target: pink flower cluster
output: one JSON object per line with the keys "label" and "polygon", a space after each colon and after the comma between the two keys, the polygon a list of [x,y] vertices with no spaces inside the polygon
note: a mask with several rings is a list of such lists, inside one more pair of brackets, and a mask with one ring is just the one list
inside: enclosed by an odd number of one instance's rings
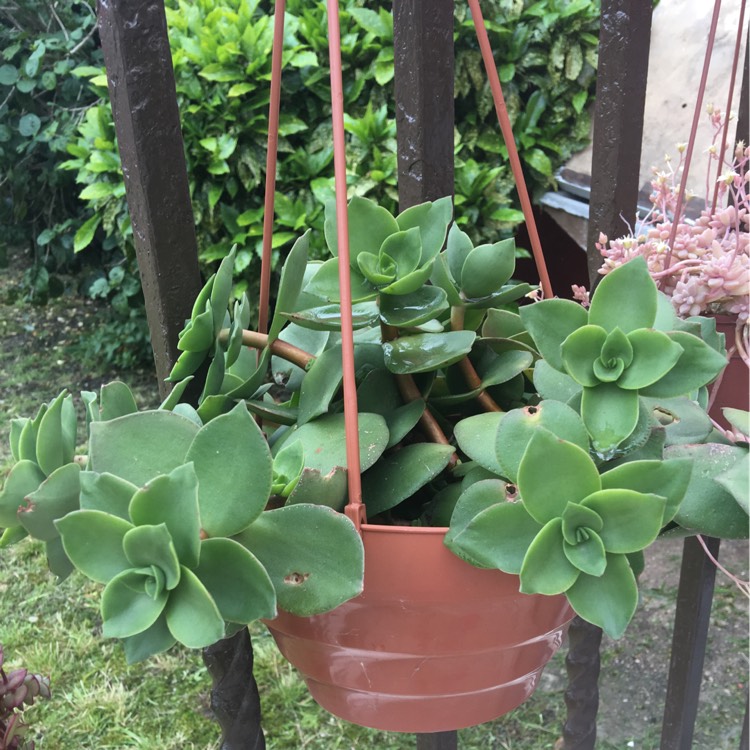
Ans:
{"label": "pink flower cluster", "polygon": [[[596,246],[605,259],[599,274],[605,274],[638,254],[645,257],[652,275],[662,291],[669,295],[679,316],[687,317],[703,313],[737,315],[738,326],[746,326],[750,313],[750,170],[750,148],[740,141],[735,149],[733,161],[717,181],[716,198],[711,185],[707,185],[706,207],[695,221],[691,221],[681,212],[671,253],[668,246],[679,187],[674,177],[681,172],[684,147],[680,147],[681,158],[677,170],[654,171],[651,199],[652,209],[639,223],[637,233],[609,241],[602,233]],[[714,110],[710,113],[716,131],[714,142],[721,132],[723,121],[720,111]],[[710,164],[709,174],[716,174],[716,145],[709,148]]]}

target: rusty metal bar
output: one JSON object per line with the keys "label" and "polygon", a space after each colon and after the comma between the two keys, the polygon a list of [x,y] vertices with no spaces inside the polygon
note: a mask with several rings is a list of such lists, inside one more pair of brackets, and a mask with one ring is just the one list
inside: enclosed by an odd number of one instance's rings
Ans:
{"label": "rusty metal bar", "polygon": [[[403,210],[415,204],[453,194],[454,190],[454,51],[453,46],[454,0],[393,0],[394,29],[394,88],[397,134],[399,209]],[[454,750],[458,747],[457,732],[450,731],[416,735],[416,750]]]}
{"label": "rusty metal bar", "polygon": [[136,0],[100,0],[98,8],[100,33],[133,233],[160,388],[163,396],[167,389],[164,381],[177,356],[177,334],[190,314],[192,303],[201,286],[193,219],[163,2]]}
{"label": "rusty metal bar", "polygon": [[[191,312],[192,302],[201,287],[195,234],[163,0],[100,0],[98,8],[101,41],[107,72],[111,100],[149,326],[162,396],[166,390],[165,380],[177,356],[177,335]],[[260,722],[260,705],[257,687],[252,675],[253,655],[249,634],[245,630],[204,650],[204,661],[213,679],[212,706],[223,731],[222,750],[264,750],[265,744]]]}
{"label": "rusty metal bar", "polygon": [[[707,557],[697,539],[692,537],[685,539],[677,599],[677,603],[660,750],[690,750],[697,711],[713,595],[716,567]],[[713,556],[718,559],[720,539],[703,537],[707,547]]]}
{"label": "rusty metal bar", "polygon": [[611,239],[621,236],[634,224],[639,186],[639,174],[652,14],[652,0],[602,0],[592,162],[591,193],[587,250],[590,282],[595,283],[601,259],[595,245],[601,231]]}

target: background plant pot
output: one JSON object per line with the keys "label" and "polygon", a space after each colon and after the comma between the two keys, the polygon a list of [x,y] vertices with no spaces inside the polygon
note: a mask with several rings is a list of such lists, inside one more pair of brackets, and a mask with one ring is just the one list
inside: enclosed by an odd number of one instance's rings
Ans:
{"label": "background plant pot", "polygon": [[267,624],[282,654],[302,673],[315,700],[328,711],[351,722],[381,730],[425,733],[461,728],[489,721],[513,709],[532,695],[544,666],[558,649],[573,613],[565,598],[519,594],[519,577],[492,570],[480,570],[455,557],[443,544],[446,528],[391,527],[365,524],[362,528],[365,551],[364,593],[328,613],[303,619],[284,612]]}
{"label": "background plant pot", "polygon": [[[735,351],[721,377],[717,393],[714,398],[709,413],[712,418],[725,428],[730,428],[729,424],[723,417],[722,408],[730,407],[747,411],[750,407],[750,371],[740,355]],[[724,333],[726,338],[726,346],[728,350],[734,346],[737,317],[725,315],[715,315],[717,329],[720,333]]]}

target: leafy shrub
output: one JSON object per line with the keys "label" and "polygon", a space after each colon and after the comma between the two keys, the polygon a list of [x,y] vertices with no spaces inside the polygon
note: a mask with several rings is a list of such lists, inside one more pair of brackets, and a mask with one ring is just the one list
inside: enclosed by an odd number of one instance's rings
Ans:
{"label": "leafy shrub", "polygon": [[72,175],[57,171],[56,166],[64,157],[66,146],[72,138],[84,112],[97,99],[86,84],[70,74],[82,62],[101,65],[101,55],[94,40],[95,16],[93,0],[66,3],[58,1],[41,6],[36,0],[8,0],[0,9],[0,173],[0,229],[4,243],[28,244],[33,251],[35,262],[22,280],[27,297],[39,301],[62,287],[54,272],[73,259],[72,231],[84,206],[78,201]]}

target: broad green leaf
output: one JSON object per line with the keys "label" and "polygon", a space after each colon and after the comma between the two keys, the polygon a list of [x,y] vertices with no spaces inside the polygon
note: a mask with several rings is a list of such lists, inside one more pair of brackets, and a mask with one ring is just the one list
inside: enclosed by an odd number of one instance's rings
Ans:
{"label": "broad green leaf", "polygon": [[470,521],[483,511],[497,504],[504,504],[508,502],[508,485],[500,479],[484,479],[473,483],[466,488],[460,487],[461,493],[455,505],[450,521],[450,527],[445,539],[447,545],[455,536],[466,528]]}
{"label": "broad green leaf", "polygon": [[400,229],[404,231],[418,226],[420,232],[422,253],[419,265],[423,265],[437,256],[443,246],[453,213],[452,196],[446,196],[432,202],[428,202],[408,208],[398,215],[396,220]]}
{"label": "broad green leaf", "polygon": [[45,554],[49,570],[58,578],[57,582],[60,583],[76,569],[65,552],[60,536],[44,543]]}
{"label": "broad green leaf", "polygon": [[357,258],[357,265],[359,270],[364,276],[367,281],[377,287],[385,285],[395,280],[397,271],[395,263],[392,258],[382,255],[379,256],[371,253],[363,252]]}
{"label": "broad green leaf", "polygon": [[604,546],[598,533],[591,531],[586,538],[575,544],[571,544],[564,540],[563,545],[563,550],[568,560],[583,573],[594,576],[600,576],[606,568],[606,554]]}
{"label": "broad green leaf", "polygon": [[479,310],[497,306],[507,305],[521,298],[537,288],[526,283],[514,283],[505,285],[495,293],[483,298],[472,300],[466,300],[465,305],[468,310],[475,309]]}
{"label": "broad green leaf", "polygon": [[165,590],[154,599],[143,590],[143,582],[146,577],[145,573],[133,570],[126,570],[111,580],[105,588],[102,594],[101,606],[104,636],[118,638],[131,636],[142,632],[152,626],[161,614],[167,601],[168,594]]}
{"label": "broad green leaf", "polygon": [[[337,303],[308,309],[286,314],[286,318],[302,327],[320,331],[341,331],[341,307]],[[353,330],[357,330],[375,325],[378,321],[380,312],[376,301],[356,303],[352,308],[352,318]]]}
{"label": "broad green leaf", "polygon": [[12,457],[16,462],[20,460],[19,448],[20,436],[23,429],[30,420],[26,418],[15,418],[10,421],[9,439],[9,443]]}
{"label": "broad green leaf", "polygon": [[174,365],[167,379],[170,382],[177,382],[181,381],[195,373],[206,358],[208,351],[183,351],[180,355]]}
{"label": "broad green leaf", "polygon": [[6,479],[0,497],[0,527],[9,528],[18,525],[17,511],[24,502],[26,496],[36,491],[41,484],[45,480],[45,476],[36,463],[28,460],[21,460],[14,465]]}
{"label": "broad green leaf", "polygon": [[583,389],[581,405],[581,416],[592,440],[594,450],[605,458],[621,443],[632,434],[638,422],[639,414],[638,392],[625,390],[613,383],[601,383],[595,387]]}
{"label": "broad green leaf", "polygon": [[562,518],[553,518],[541,529],[529,546],[523,561],[520,572],[520,589],[521,593],[552,595],[562,593],[569,589],[580,575],[580,571],[568,559],[563,549]]}
{"label": "broad green leaf", "polygon": [[403,403],[393,374],[384,369],[374,369],[368,373],[360,383],[357,389],[358,408],[362,412],[376,413],[383,415],[400,407]]}
{"label": "broad green leaf", "polygon": [[290,251],[282,268],[276,300],[275,311],[271,323],[268,336],[269,345],[276,339],[285,323],[285,318],[283,314],[292,310],[302,290],[303,282],[307,265],[309,242],[309,230],[297,240]]}
{"label": "broad green leaf", "polygon": [[506,415],[502,413],[493,412],[480,414],[463,419],[455,425],[454,435],[459,448],[471,459],[486,469],[498,475],[506,475],[498,459],[494,449],[499,426]]}
{"label": "broad green leaf", "polygon": [[191,319],[195,318],[206,310],[206,305],[209,301],[215,280],[217,274],[213,273],[209,278],[204,285],[195,300],[192,308]]}
{"label": "broad green leaf", "polygon": [[726,357],[713,349],[697,337],[685,332],[675,331],[668,334],[669,338],[683,349],[682,353],[673,368],[659,380],[641,391],[642,395],[652,397],[668,397],[685,395],[698,388],[714,380],[726,364]]}
{"label": "broad green leaf", "polygon": [[506,414],[497,431],[494,449],[501,468],[500,473],[513,481],[517,480],[519,467],[529,442],[540,427],[544,427],[558,438],[573,443],[587,453],[589,446],[588,434],[579,415],[568,405],[555,401],[543,401],[536,405],[512,410]]}
{"label": "broad green leaf", "polygon": [[386,448],[390,448],[401,442],[411,431],[417,424],[425,411],[426,405],[422,399],[418,399],[383,414],[389,433],[389,438]]}
{"label": "broad green leaf", "polygon": [[665,334],[655,330],[640,329],[632,332],[628,335],[633,351],[632,361],[617,382],[620,387],[633,390],[640,389],[653,384],[661,379],[675,366],[682,354],[682,348]]}
{"label": "broad green leaf", "polygon": [[17,525],[5,528],[1,534],[0,532],[0,549],[4,549],[13,545],[24,539],[28,536],[28,532],[19,524]]}
{"label": "broad green leaf", "polygon": [[180,565],[171,536],[166,525],[162,523],[157,525],[148,525],[138,526],[128,531],[123,538],[122,547],[125,555],[133,568],[147,568],[153,566],[157,567],[164,576],[164,585],[167,590],[173,590],[180,580]]}
{"label": "broad green leaf", "polygon": [[445,486],[434,495],[432,500],[423,515],[427,526],[448,528],[451,522],[451,517],[455,509],[456,505],[463,490],[460,483],[452,483]]}
{"label": "broad green leaf", "polygon": [[554,400],[566,403],[581,393],[581,386],[568,375],[553,368],[544,359],[539,359],[534,363],[533,380],[534,386],[541,397],[546,400]]}
{"label": "broad green leaf", "polygon": [[122,550],[122,541],[126,533],[134,527],[129,522],[103,512],[91,510],[82,510],[70,513],[55,523],[60,534],[65,552],[75,566],[86,576],[99,583],[106,583],[132,566]]}
{"label": "broad green leaf", "polygon": [[166,650],[175,644],[175,639],[170,632],[166,623],[166,618],[163,614],[145,631],[123,639],[123,645],[127,662],[130,665]]}
{"label": "broad green leaf", "polygon": [[745,457],[737,460],[731,468],[716,477],[716,482],[724,488],[731,495],[746,514],[750,514],[750,467],[747,452]]}
{"label": "broad green leaf", "polygon": [[194,378],[190,376],[179,382],[176,383],[162,403],[160,404],[159,409],[172,411],[179,402],[189,384]]}
{"label": "broad green leaf", "polygon": [[510,278],[515,268],[515,243],[512,238],[492,244],[480,245],[469,252],[463,265],[460,278],[460,288],[468,299],[487,297],[500,289]]}
{"label": "broad green leaf", "polygon": [[526,508],[532,517],[542,525],[562,515],[568,503],[580,503],[583,499],[601,488],[599,475],[595,465],[586,451],[574,444],[558,438],[549,430],[538,427],[530,440],[519,465],[518,476],[519,491]]}
{"label": "broad green leaf", "polygon": [[226,372],[225,361],[224,357],[218,354],[211,360],[206,377],[203,391],[199,399],[199,403],[209,396],[219,394],[221,390]]}
{"label": "broad green leaf", "polygon": [[342,467],[335,467],[324,475],[318,469],[304,468],[294,488],[288,498],[286,505],[290,505],[303,503],[326,506],[338,511],[343,511],[346,501],[347,489],[347,471]]}
{"label": "broad green leaf", "polygon": [[178,340],[177,347],[179,351],[198,352],[206,352],[211,346],[214,340],[214,317],[212,307],[210,301],[206,301],[205,305],[206,309],[191,319],[181,333]]}
{"label": "broad green leaf", "polygon": [[198,510],[198,478],[192,464],[186,464],[176,468],[168,475],[158,476],[134,494],[129,506],[129,515],[136,526],[165,524],[172,539],[180,564],[195,567],[198,561],[200,521]]}
{"label": "broad green leaf", "polygon": [[669,445],[680,444],[703,443],[712,432],[713,426],[706,412],[698,404],[686,397],[676,398],[643,398],[642,401],[651,412],[658,423],[663,424],[667,441]]}
{"label": "broad green leaf", "polygon": [[473,249],[473,244],[469,236],[460,229],[457,224],[453,224],[448,233],[448,239],[444,257],[449,275],[454,283],[458,286],[460,285],[462,269],[467,257]]}
{"label": "broad green leaf", "polygon": [[656,318],[657,306],[657,291],[656,286],[649,273],[645,259],[639,256],[608,273],[599,283],[592,297],[588,315],[590,324],[600,326],[608,332],[618,327],[626,334],[637,329],[652,327]]}
{"label": "broad green leaf", "polygon": [[46,475],[50,475],[61,466],[72,461],[73,457],[70,444],[64,440],[62,422],[62,412],[63,402],[67,394],[63,392],[52,402],[40,421],[36,441],[36,453],[38,465]]}
{"label": "broad green leaf", "polygon": [[627,489],[604,489],[584,499],[581,504],[597,513],[603,521],[603,527],[599,533],[607,551],[613,553],[631,553],[645,548],[653,542],[661,529],[665,506],[665,498],[652,494],[646,494]]}
{"label": "broad green leaf", "polygon": [[560,371],[565,371],[562,359],[561,348],[562,344],[572,332],[588,324],[588,314],[582,306],[569,300],[551,299],[520,307],[519,314],[524,325],[533,338],[541,355],[551,366]]}
{"label": "broad green leaf", "polygon": [[210,295],[210,304],[213,315],[214,329],[214,334],[217,334],[222,327],[224,322],[232,292],[234,264],[236,253],[236,249],[234,246],[231,251],[221,262],[218,270],[215,275]]}
{"label": "broad green leaf", "polygon": [[581,530],[597,532],[601,531],[603,524],[602,518],[594,511],[580,504],[569,502],[562,515],[563,523],[562,530],[563,536],[566,542],[572,545],[580,541],[581,534]]}
{"label": "broad green leaf", "polygon": [[89,246],[93,240],[96,231],[102,220],[102,214],[96,213],[83,223],[75,233],[73,247],[75,254]]}
{"label": "broad green leaf", "polygon": [[490,338],[508,338],[517,334],[525,333],[525,329],[523,324],[519,315],[506,310],[494,309],[489,309],[482,327],[482,336]]}
{"label": "broad green leaf", "polygon": [[395,261],[397,278],[402,278],[416,270],[421,265],[420,260],[422,256],[422,247],[420,231],[416,226],[405,231],[399,231],[387,237],[382,244],[379,254],[381,258],[386,255]]}
{"label": "broad green leaf", "polygon": [[36,490],[26,497],[27,505],[20,508],[16,517],[33,538],[49,541],[59,536],[54,522],[68,513],[79,509],[80,482],[79,481],[80,467],[74,463],[69,463],[58,468],[43,481]]}
{"label": "broad green leaf", "polygon": [[429,262],[420,268],[402,277],[383,287],[379,291],[384,295],[407,295],[416,292],[426,284],[430,277],[432,270],[432,263]]}
{"label": "broad green leaf", "polygon": [[430,279],[432,284],[436,287],[443,289],[446,293],[449,304],[453,306],[461,306],[463,302],[456,284],[449,273],[447,256],[447,252],[441,252],[435,259],[433,265]]}
{"label": "broad green leaf", "polygon": [[634,574],[625,556],[608,554],[606,570],[599,578],[582,573],[566,593],[569,602],[578,615],[589,622],[599,626],[612,638],[618,638],[622,636],[636,609],[638,601],[638,590]]}
{"label": "broad green leaf", "polygon": [[410,374],[431,371],[453,364],[469,353],[477,335],[472,331],[454,331],[440,334],[419,334],[407,336],[383,344],[386,365],[389,370],[397,374]]}
{"label": "broad green leaf", "polygon": [[381,297],[379,304],[381,317],[387,325],[404,328],[417,326],[427,322],[437,317],[449,307],[446,292],[438,287],[425,285],[416,291],[406,295],[385,295]]}
{"label": "broad green leaf", "polygon": [[342,354],[340,344],[325,351],[316,359],[303,380],[300,393],[298,422],[300,426],[327,412],[331,401],[339,389],[342,379]]}
{"label": "broad green leaf", "polygon": [[566,372],[578,383],[583,386],[593,387],[599,384],[600,380],[595,371],[596,362],[601,356],[603,347],[607,338],[607,333],[602,327],[591,325],[585,325],[571,333],[564,341],[561,346],[562,361]]}
{"label": "broad green leaf", "polygon": [[330,509],[319,506],[298,504],[267,512],[238,536],[237,540],[257,557],[266,569],[276,590],[278,606],[293,614],[307,616],[327,611],[362,592],[364,553],[361,537],[347,517]]}
{"label": "broad green leaf", "polygon": [[692,470],[692,463],[686,459],[650,460],[630,461],[601,474],[602,490],[626,489],[641,493],[651,493],[666,498],[666,503],[662,525],[668,523],[674,516],[687,490]]}
{"label": "broad green leaf", "polygon": [[[362,252],[369,252],[377,255],[384,240],[389,236],[400,230],[399,226],[389,212],[372,201],[355,196],[348,204],[348,222],[350,253],[350,264],[352,268],[356,267],[357,256]],[[338,241],[336,227],[336,207],[334,201],[330,201],[326,204],[325,219],[325,235],[328,246],[333,255],[338,255]]]}
{"label": "broad green leaf", "polygon": [[530,367],[533,361],[533,355],[529,352],[521,350],[503,352],[493,358],[490,364],[485,367],[481,368],[479,373],[482,381],[482,387],[485,388],[505,383],[523,372]]}
{"label": "broad green leaf", "polygon": [[729,423],[735,431],[739,432],[743,435],[748,436],[750,435],[750,412],[734,408],[725,407],[722,410],[724,417]]}
{"label": "broad green leaf", "polygon": [[170,594],[165,608],[166,621],[169,629],[176,640],[189,648],[204,648],[224,638],[224,623],[215,602],[205,587],[194,573],[183,565],[181,570],[180,583]]}
{"label": "broad green leaf", "polygon": [[[297,428],[290,433],[288,441],[298,440],[302,441],[307,467],[319,470],[324,476],[337,467],[346,467],[346,444],[343,413],[321,417]],[[374,464],[382,454],[388,442],[389,436],[384,418],[379,414],[360,413],[358,417],[361,470],[364,471]],[[275,448],[274,453],[279,451]]]}
{"label": "broad green leaf", "polygon": [[[321,265],[305,289],[307,293],[315,295],[329,302],[340,302],[339,258],[331,258]],[[374,299],[377,295],[377,291],[362,275],[357,269],[351,267],[350,272],[352,301],[356,303]]]}
{"label": "broad green leaf", "polygon": [[[276,597],[274,588],[269,576],[265,569],[255,556],[239,543],[229,539],[218,538],[205,540],[201,543],[200,562],[194,572],[216,603],[222,618],[226,621],[246,624],[261,618],[272,618],[276,616]],[[227,570],[231,570],[231,575],[227,575]]]}
{"label": "broad green leaf", "polygon": [[161,410],[152,410],[128,415],[108,421],[91,423],[88,468],[99,473],[111,473],[140,487],[157,475],[167,474],[185,462],[185,455],[199,428],[194,422],[172,412]]}
{"label": "broad green leaf", "polygon": [[137,412],[138,408],[133,395],[129,388],[125,383],[118,381],[114,381],[101,387],[100,410],[100,420],[110,420],[118,417]]}
{"label": "broad green leaf", "polygon": [[407,446],[383,458],[362,477],[362,487],[363,499],[369,515],[376,515],[389,510],[413,495],[421,488],[433,479],[447,466],[454,451],[452,446],[429,443],[416,443]]}

